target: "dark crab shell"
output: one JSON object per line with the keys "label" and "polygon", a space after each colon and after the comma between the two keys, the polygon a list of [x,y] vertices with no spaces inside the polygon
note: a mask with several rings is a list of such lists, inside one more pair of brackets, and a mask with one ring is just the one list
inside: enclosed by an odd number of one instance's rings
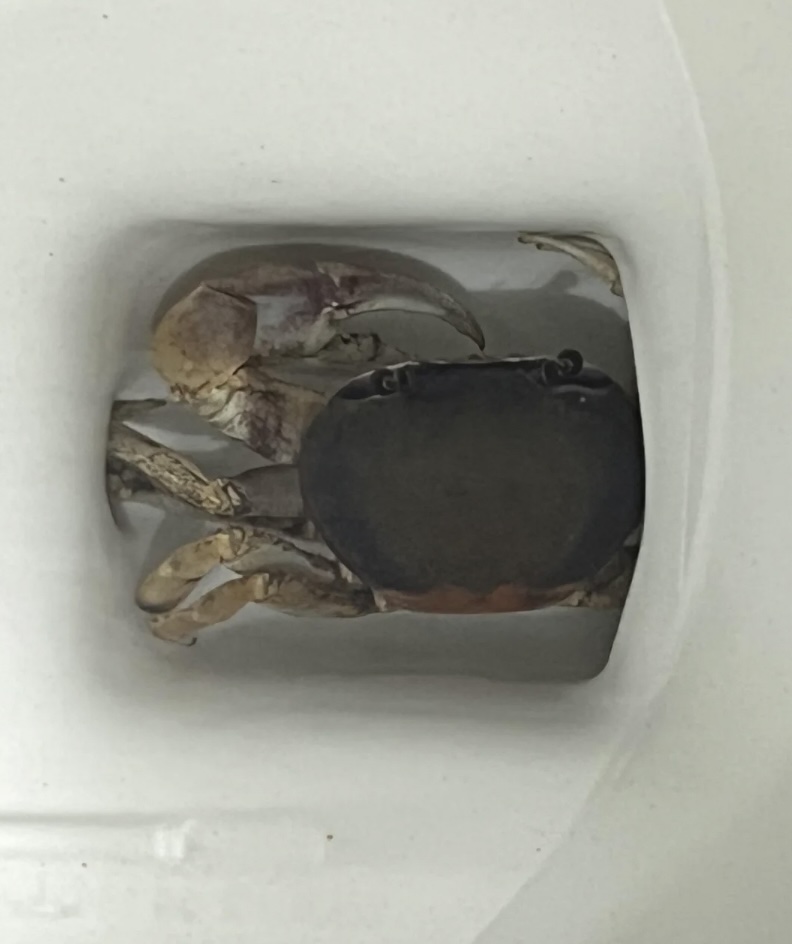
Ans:
{"label": "dark crab shell", "polygon": [[557,358],[513,358],[500,361],[457,363],[408,363],[362,375],[340,390],[314,420],[304,437],[299,463],[300,486],[307,513],[340,561],[392,605],[415,610],[449,612],[530,610],[563,598],[575,584],[597,576],[640,523],[644,497],[643,449],[638,408],[609,376],[583,364],[578,352],[564,352]]}

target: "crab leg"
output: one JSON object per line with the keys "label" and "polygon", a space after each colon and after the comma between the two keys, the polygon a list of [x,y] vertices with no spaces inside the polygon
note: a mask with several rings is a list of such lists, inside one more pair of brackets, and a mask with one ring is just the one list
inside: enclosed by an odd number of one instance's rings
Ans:
{"label": "crab leg", "polygon": [[[250,469],[231,478],[208,478],[191,459],[114,419],[111,423],[108,444],[108,491],[116,498],[160,505],[170,510],[174,504],[214,517],[268,517],[285,519],[302,518],[303,512],[296,470],[289,465],[276,465]],[[131,406],[123,404],[121,415],[130,415]]]}
{"label": "crab leg", "polygon": [[136,604],[147,613],[166,612],[179,605],[189,594],[196,584],[216,566],[234,561],[240,553],[240,544],[244,538],[243,533],[232,528],[209,535],[181,546],[169,555],[140,582],[136,594]]}
{"label": "crab leg", "polygon": [[580,262],[608,284],[613,294],[623,297],[623,290],[619,271],[615,261],[606,248],[594,238],[582,235],[568,235],[545,233],[535,233],[521,232],[518,236],[519,242],[532,245],[541,250],[547,250],[565,253]]}
{"label": "crab leg", "polygon": [[178,498],[210,514],[235,515],[243,504],[243,497],[226,481],[208,479],[195,464],[186,458],[122,423],[112,421],[108,441],[108,458],[111,462],[132,467],[165,493]]}
{"label": "crab leg", "polygon": [[292,464],[298,455],[304,431],[326,403],[327,395],[303,385],[281,380],[268,370],[266,362],[260,363],[255,358],[235,372],[225,383],[205,391],[197,396],[182,391],[182,398],[197,414],[230,437],[242,441],[266,460],[278,464]]}
{"label": "crab leg", "polygon": [[172,609],[186,598],[197,583],[216,566],[224,565],[244,576],[253,573],[272,563],[272,554],[294,555],[329,583],[338,577],[337,568],[329,555],[320,553],[321,547],[318,543],[291,537],[273,529],[239,525],[225,528],[179,547],[169,555],[140,582],[135,600],[141,609],[154,613]]}
{"label": "crab leg", "polygon": [[619,609],[624,606],[630,589],[637,556],[637,548],[623,548],[597,576],[574,591],[565,599],[559,602],[558,606],[594,609]]}
{"label": "crab leg", "polygon": [[[231,527],[180,547],[165,559],[140,583],[136,599],[139,607],[150,614],[150,624],[155,636],[176,641],[190,640],[199,629],[228,619],[249,602],[266,603],[285,612],[319,616],[357,616],[374,611],[371,594],[346,582],[334,561],[310,548],[312,543],[292,539],[272,530],[248,527]],[[218,565],[224,565],[242,575],[205,594],[192,605],[176,609],[202,578]],[[296,556],[304,567],[264,562],[267,553],[272,550]]]}
{"label": "crab leg", "polygon": [[257,573],[231,580],[205,595],[192,605],[163,614],[156,614],[149,619],[153,634],[162,639],[175,642],[192,642],[198,631],[229,619],[248,603],[266,604],[287,614],[320,617],[357,617],[375,612],[369,593],[307,580],[302,574],[273,569],[265,573]]}

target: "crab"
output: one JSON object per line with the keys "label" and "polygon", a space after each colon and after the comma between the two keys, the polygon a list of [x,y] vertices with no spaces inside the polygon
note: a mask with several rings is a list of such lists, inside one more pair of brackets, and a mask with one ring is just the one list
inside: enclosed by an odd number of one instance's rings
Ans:
{"label": "crab", "polygon": [[[176,549],[140,580],[135,598],[156,637],[191,644],[202,629],[227,620],[248,603],[261,603],[293,615],[353,617],[401,609],[439,613],[513,612],[553,605],[611,607],[623,605],[636,555],[634,539],[642,515],[642,456],[638,409],[607,375],[585,364],[576,350],[555,357],[488,358],[481,328],[468,306],[430,279],[403,270],[323,257],[291,262],[264,256],[237,271],[188,286],[154,325],[150,351],[153,365],[169,386],[170,396],[226,435],[243,443],[264,463],[231,477],[208,477],[193,460],[129,425],[164,404],[163,400],[115,401],[111,417],[107,455],[108,492],[113,500],[148,502],[169,512],[197,515],[215,526],[211,532]],[[416,312],[439,319],[473,344],[471,356],[457,361],[419,361],[372,334],[347,330],[352,316],[382,310]],[[524,233],[519,240],[574,255],[622,294],[617,267],[602,245],[589,238]],[[199,582],[220,565],[236,576],[190,602]]]}

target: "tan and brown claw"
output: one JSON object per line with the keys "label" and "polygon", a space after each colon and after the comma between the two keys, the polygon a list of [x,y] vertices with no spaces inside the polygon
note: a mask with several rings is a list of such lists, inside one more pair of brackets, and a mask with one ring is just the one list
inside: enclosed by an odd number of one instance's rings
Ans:
{"label": "tan and brown claw", "polygon": [[[382,351],[376,335],[368,345],[358,336],[343,334],[347,321],[355,315],[384,310],[421,313],[439,318],[483,349],[484,336],[473,314],[453,297],[423,279],[349,263],[320,260],[295,266],[263,261],[232,276],[204,281],[165,312],[154,329],[151,347],[152,363],[169,385],[174,398],[184,402],[215,427],[247,444],[270,462],[294,462],[303,432],[326,399]],[[289,364],[304,358],[316,358],[317,377],[326,364],[325,384],[316,389],[289,380]]]}

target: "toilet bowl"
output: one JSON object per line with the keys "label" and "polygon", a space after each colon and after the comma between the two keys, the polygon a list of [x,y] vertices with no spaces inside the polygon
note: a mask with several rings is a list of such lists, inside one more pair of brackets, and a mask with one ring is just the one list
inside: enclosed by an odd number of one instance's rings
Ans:
{"label": "toilet bowl", "polygon": [[[160,941],[518,942],[787,940],[785,773],[790,684],[785,611],[785,497],[790,431],[783,391],[787,288],[784,143],[791,132],[779,103],[788,69],[781,46],[792,12],[751,6],[615,0],[526,3],[317,2],[299,14],[284,0],[124,5],[45,1],[3,10],[4,66],[14,89],[5,101],[3,250],[6,342],[2,347],[5,525],[2,583],[5,636],[0,705],[7,729],[0,746],[0,921],[7,942]],[[393,618],[370,631],[247,615],[190,649],[152,640],[131,602],[137,570],[156,533],[139,540],[146,522],[119,528],[105,500],[103,456],[113,395],[144,390],[143,352],[149,320],[170,281],[201,259],[226,249],[273,242],[353,244],[402,252],[441,268],[492,309],[489,327],[504,345],[551,346],[570,325],[628,386],[636,375],[647,443],[647,513],[638,570],[617,630],[613,615],[517,617],[493,626],[492,642],[476,627]],[[616,256],[624,279],[626,309],[568,260],[518,245],[519,229],[596,233]]]}

